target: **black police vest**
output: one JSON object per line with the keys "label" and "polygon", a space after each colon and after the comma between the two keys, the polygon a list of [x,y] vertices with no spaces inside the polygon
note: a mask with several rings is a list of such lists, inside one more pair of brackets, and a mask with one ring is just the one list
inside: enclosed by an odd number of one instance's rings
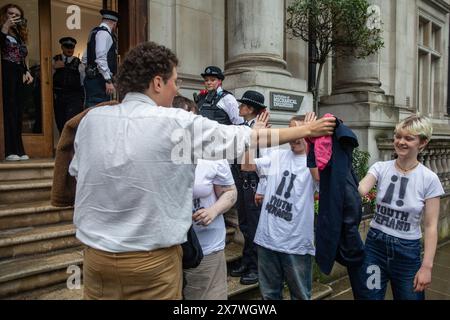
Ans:
{"label": "black police vest", "polygon": [[[71,63],[66,63],[64,68],[56,69],[53,78],[53,85],[54,89],[65,90],[80,90],[81,86],[80,79],[79,64],[80,66],[81,62],[77,57],[73,57]],[[62,55],[60,54],[53,58],[55,61],[60,60],[64,61]]]}
{"label": "black police vest", "polygon": [[93,29],[90,34],[88,42],[87,55],[87,65],[92,66],[96,65],[95,61],[97,57],[96,56],[96,34],[100,31],[106,31],[112,37],[113,43],[107,54],[107,58],[108,66],[111,72],[115,75],[117,72],[117,41],[114,35],[110,33],[108,29],[104,26],[100,26]]}
{"label": "black police vest", "polygon": [[230,93],[226,91],[222,91],[221,94],[217,94],[215,91],[209,93],[205,95],[200,95],[198,104],[197,104],[200,114],[208,119],[213,120],[225,125],[231,125],[232,123],[228,114],[222,109],[217,106],[217,103],[223,98]]}

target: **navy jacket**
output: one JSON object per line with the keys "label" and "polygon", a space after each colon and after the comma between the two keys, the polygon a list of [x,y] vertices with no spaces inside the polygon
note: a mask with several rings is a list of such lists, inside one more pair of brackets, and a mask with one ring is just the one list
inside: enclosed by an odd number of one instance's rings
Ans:
{"label": "navy jacket", "polygon": [[[332,137],[332,156],[326,168],[320,174],[320,187],[319,212],[316,223],[316,261],[321,271],[328,275],[331,271],[335,260],[345,266],[356,266],[362,264],[364,257],[364,245],[361,239],[358,228],[362,217],[361,199],[358,190],[358,180],[353,170],[352,163],[352,156],[354,148],[359,147],[356,135],[337,118],[337,126]],[[311,168],[312,153],[311,149],[308,164]]]}

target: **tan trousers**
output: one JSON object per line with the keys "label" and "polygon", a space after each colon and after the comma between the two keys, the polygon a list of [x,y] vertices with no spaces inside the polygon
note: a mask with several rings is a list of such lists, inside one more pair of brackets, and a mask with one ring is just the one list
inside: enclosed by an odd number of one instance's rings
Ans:
{"label": "tan trousers", "polygon": [[222,250],[217,252],[204,256],[199,266],[196,268],[184,270],[184,274],[186,282],[186,286],[183,290],[184,298],[187,300],[228,300],[227,273],[226,259],[224,250]]}
{"label": "tan trousers", "polygon": [[84,300],[180,300],[182,299],[182,249],[180,245],[171,247],[147,252],[113,253],[106,252],[87,247],[84,252],[83,278],[84,280]]}

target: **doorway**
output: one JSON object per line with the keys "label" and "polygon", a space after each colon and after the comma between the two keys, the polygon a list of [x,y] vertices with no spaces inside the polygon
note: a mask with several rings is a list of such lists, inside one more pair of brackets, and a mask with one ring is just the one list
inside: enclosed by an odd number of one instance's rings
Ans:
{"label": "doorway", "polygon": [[[130,48],[143,41],[147,41],[148,13],[148,7],[147,0],[24,0],[0,0],[0,7],[8,3],[13,3],[22,7],[28,20],[29,38],[27,46],[29,50],[28,65],[35,81],[24,90],[24,115],[22,125],[22,136],[26,153],[32,158],[52,158],[59,138],[59,134],[55,124],[53,108],[53,79],[52,57],[60,53],[61,49],[59,42],[60,37],[69,36],[75,38],[77,42],[74,55],[81,58],[86,47],[90,30],[99,24],[101,20],[99,11],[103,8],[118,11],[120,15],[118,29],[119,51],[119,61]],[[3,107],[0,108],[0,160],[4,159],[3,114]],[[74,9],[80,12],[79,26],[73,19]],[[0,85],[0,105],[2,106],[1,91]]]}

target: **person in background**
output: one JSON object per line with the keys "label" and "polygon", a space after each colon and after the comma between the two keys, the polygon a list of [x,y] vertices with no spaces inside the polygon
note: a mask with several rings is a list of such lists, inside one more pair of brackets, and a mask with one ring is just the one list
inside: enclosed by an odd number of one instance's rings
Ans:
{"label": "person in background", "polygon": [[[390,282],[394,300],[425,300],[424,290],[428,288],[431,282],[434,256],[436,251],[438,235],[437,227],[439,218],[440,197],[445,193],[437,175],[418,161],[418,155],[427,145],[432,137],[433,128],[429,120],[423,116],[412,115],[401,122],[396,126],[393,145],[397,156],[396,160],[375,163],[369,170],[367,176],[359,183],[359,192],[361,196],[365,195],[376,185],[377,190],[376,211],[370,225],[365,245],[365,259],[362,267],[349,270],[349,274],[355,299],[370,300],[384,300],[388,282]],[[421,225],[422,220],[424,229],[424,254],[421,260],[421,241],[422,236]],[[374,273],[378,276],[377,281],[372,281]]]}
{"label": "person in background", "polygon": [[[254,241],[255,234],[258,224],[261,209],[261,205],[256,205],[254,200],[259,181],[259,178],[253,167],[251,170],[238,164],[231,167],[238,191],[238,198],[236,206],[238,214],[239,227],[244,237],[244,245],[241,263],[234,267],[229,274],[234,277],[240,277],[240,283],[246,285],[254,284],[258,282],[258,273],[257,250]],[[261,93],[250,90],[245,92],[242,98],[237,102],[240,102],[239,109],[239,115],[245,120],[244,125],[252,128],[256,122],[258,116],[266,110],[264,103],[265,98]]]}
{"label": "person in background", "polygon": [[173,101],[173,107],[175,108],[179,108],[189,112],[191,112],[195,114],[198,114],[198,110],[197,106],[194,101],[191,100],[181,95],[176,95]]}
{"label": "person in background", "polygon": [[25,153],[22,138],[22,128],[24,84],[31,84],[33,80],[26,62],[26,58],[28,54],[27,44],[28,36],[27,21],[24,16],[24,12],[22,8],[14,4],[8,4],[0,8],[0,23],[1,27],[0,38],[0,42],[2,65],[2,82],[3,104],[5,147],[6,161],[13,161],[28,160],[29,158]]}
{"label": "person in background", "polygon": [[194,95],[194,99],[196,102],[199,110],[199,114],[211,120],[213,120],[225,125],[232,125],[230,124],[238,125],[244,122],[243,118],[239,116],[238,103],[232,94],[222,88],[222,83],[225,77],[220,68],[216,66],[208,66],[201,75],[203,77],[205,85],[205,90],[201,91],[199,95]]}
{"label": "person in background", "polygon": [[61,47],[62,53],[53,57],[53,67],[54,71],[53,76],[54,106],[55,119],[60,135],[66,122],[83,110],[84,94],[84,90],[81,84],[80,73],[79,68],[81,63],[80,59],[74,56],[74,50],[77,43],[76,39],[69,37],[64,37],[59,40]]}
{"label": "person in background", "polygon": [[85,74],[84,85],[86,98],[85,101],[85,106],[90,107],[100,103],[112,100],[116,90],[113,77],[117,72],[117,63],[118,51],[116,35],[115,34],[119,17],[119,13],[109,10],[101,10],[102,22],[99,26],[94,28],[90,33],[87,46],[82,58],[82,62],[85,67]]}

